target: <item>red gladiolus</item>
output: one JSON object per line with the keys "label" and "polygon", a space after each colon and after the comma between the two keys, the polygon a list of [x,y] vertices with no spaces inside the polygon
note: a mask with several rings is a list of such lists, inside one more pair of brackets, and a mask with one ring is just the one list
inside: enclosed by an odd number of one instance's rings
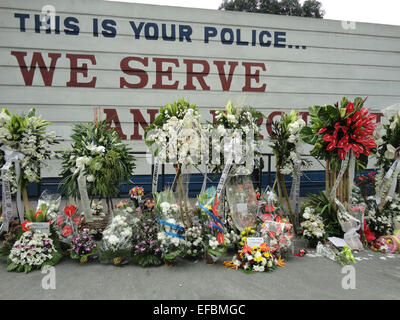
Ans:
{"label": "red gladiolus", "polygon": [[69,217],[75,216],[74,215],[76,211],[76,207],[73,205],[69,206],[67,206],[64,208],[65,214]]}
{"label": "red gladiolus", "polygon": [[323,128],[321,128],[318,132],[318,134],[321,134],[327,130],[327,128],[325,127]]}

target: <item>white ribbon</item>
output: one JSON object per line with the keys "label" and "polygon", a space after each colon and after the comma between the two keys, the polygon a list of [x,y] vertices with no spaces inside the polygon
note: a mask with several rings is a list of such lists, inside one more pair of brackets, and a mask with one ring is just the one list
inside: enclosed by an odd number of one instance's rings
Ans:
{"label": "white ribbon", "polygon": [[225,144],[224,147],[224,159],[226,160],[225,165],[220,178],[216,191],[217,199],[220,199],[221,195],[227,181],[227,178],[233,163],[233,154],[232,156],[233,150],[233,144],[231,140],[231,143]]}
{"label": "white ribbon", "polygon": [[[5,163],[1,170],[1,175],[3,184],[2,191],[3,222],[0,228],[0,233],[4,231],[7,232],[9,228],[9,224],[11,219],[15,216],[12,210],[12,204],[10,182],[5,179],[5,175],[9,170],[13,162],[14,164],[15,172],[17,184],[19,184],[20,176],[21,172],[20,167],[20,161],[25,157],[22,153],[9,149],[5,146],[0,147],[4,154]],[[24,219],[24,209],[23,204],[21,198],[21,191],[19,186],[18,186],[16,198],[17,205],[17,209],[19,217],[21,224]]]}
{"label": "white ribbon", "polygon": [[[348,151],[347,150],[345,160],[343,160],[341,164],[341,168],[330,194],[330,200],[335,202],[336,203],[338,207],[340,212],[345,213],[347,212],[347,210],[343,204],[338,200],[336,196],[336,192],[340,182],[341,181],[350,161],[350,168],[351,168],[356,165],[351,162],[355,162],[354,156],[352,152]],[[355,177],[351,175],[350,179],[351,181]]]}
{"label": "white ribbon", "polygon": [[83,210],[86,222],[91,222],[93,221],[92,212],[90,204],[90,200],[88,196],[87,188],[86,177],[83,173],[83,171],[81,171],[77,179],[79,192],[80,194],[80,200],[81,206]]}
{"label": "white ribbon", "polygon": [[400,172],[400,158],[398,158],[392,165],[387,172],[384,177],[380,185],[378,186],[376,194],[376,201],[377,205],[380,205],[382,201],[381,196],[383,194],[381,194],[385,186],[388,181],[392,180],[391,186],[388,193],[383,200],[385,203],[385,198],[388,196],[393,196],[394,194],[396,189],[398,176]]}
{"label": "white ribbon", "polygon": [[[301,160],[296,160],[294,163],[293,181],[292,182],[291,189],[289,197],[289,202],[295,216],[295,221],[296,225],[299,225],[300,202],[300,185],[302,172],[301,171]],[[299,159],[299,156],[297,152],[297,159]]]}

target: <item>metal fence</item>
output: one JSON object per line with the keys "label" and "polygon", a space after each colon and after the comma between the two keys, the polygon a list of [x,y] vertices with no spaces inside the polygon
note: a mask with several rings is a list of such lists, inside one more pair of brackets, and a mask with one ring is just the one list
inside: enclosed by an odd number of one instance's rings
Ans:
{"label": "metal fence", "polygon": [[[252,179],[255,187],[261,190],[273,185],[275,178],[275,169],[273,163],[274,154],[270,153],[263,153],[261,158],[259,167],[255,167],[252,175]],[[129,184],[119,186],[120,192],[119,197],[123,197],[127,196],[130,188],[134,185],[140,185],[144,187],[146,191],[151,191],[152,177],[154,170],[154,164],[149,164],[145,170],[148,174],[134,175]],[[302,174],[302,190],[306,190],[302,193],[312,192],[323,189],[325,185],[324,171],[309,171]],[[58,190],[61,184],[61,179],[58,177],[52,177],[50,178],[42,178],[39,183],[34,183],[29,186],[28,191],[30,197],[39,197],[42,191],[48,189],[53,191]],[[200,173],[193,173],[189,183],[189,195],[194,196],[200,191],[204,176]],[[159,179],[158,189],[163,190],[172,184],[174,174],[166,174],[166,164],[161,164],[161,173]],[[219,175],[209,175],[207,183],[207,186],[217,185],[219,180]],[[146,155],[146,151],[132,151],[131,154],[135,156]],[[291,176],[285,176],[285,181],[289,189],[291,184]],[[303,156],[310,157],[308,154]]]}

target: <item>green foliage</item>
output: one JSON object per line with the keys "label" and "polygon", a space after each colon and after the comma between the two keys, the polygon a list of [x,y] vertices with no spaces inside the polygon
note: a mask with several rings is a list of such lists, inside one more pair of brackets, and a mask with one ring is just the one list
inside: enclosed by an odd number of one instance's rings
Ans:
{"label": "green foliage", "polygon": [[224,0],[219,7],[220,10],[233,11],[240,11],[258,13],[275,14],[282,15],[297,16],[319,18],[323,18],[325,12],[323,11],[321,2],[314,0],[307,0],[302,4],[297,0]]}
{"label": "green foliage", "polygon": [[323,221],[325,228],[325,233],[326,231],[325,237],[332,237],[330,236],[342,237],[343,233],[339,222],[337,216],[337,212],[335,208],[333,203],[327,197],[324,192],[321,191],[317,194],[308,194],[308,201],[302,207],[310,207],[315,209],[315,213],[320,215]]}
{"label": "green foliage", "polygon": [[[73,129],[73,134],[71,137],[73,141],[72,145],[72,149],[62,151],[59,153],[63,161],[62,164],[63,168],[61,173],[62,181],[62,191],[68,197],[74,197],[76,200],[79,196],[78,179],[80,171],[77,165],[77,159],[81,157],[87,157],[90,159],[84,168],[86,176],[92,176],[94,180],[88,181],[87,185],[89,194],[99,196],[106,199],[111,198],[119,193],[118,184],[128,182],[131,175],[135,167],[135,158],[129,154],[130,148],[123,144],[116,131],[109,129],[109,124],[106,120],[96,123],[76,124]],[[90,150],[91,146],[104,147],[104,153],[97,153]]]}
{"label": "green foliage", "polygon": [[154,266],[158,266],[162,264],[163,262],[160,255],[150,254],[138,254],[133,256],[133,261],[143,267]]}

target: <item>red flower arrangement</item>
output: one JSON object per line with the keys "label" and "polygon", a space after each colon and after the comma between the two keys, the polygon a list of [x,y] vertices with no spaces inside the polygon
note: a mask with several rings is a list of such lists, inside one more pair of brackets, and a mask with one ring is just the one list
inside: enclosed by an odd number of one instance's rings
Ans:
{"label": "red flower arrangement", "polygon": [[[376,119],[376,116],[372,114],[367,114],[370,112],[365,108],[361,108],[360,111],[354,112],[354,105],[351,101],[347,103],[345,116],[341,121],[337,121],[334,126],[333,133],[328,135],[328,133],[323,135],[323,140],[330,143],[326,147],[326,151],[332,151],[336,149],[339,157],[342,161],[345,159],[347,151],[352,150],[358,159],[361,153],[369,157],[371,148],[377,147],[372,135],[377,125],[372,121]],[[325,127],[317,131],[320,135],[326,132],[329,129]]]}
{"label": "red flower arrangement", "polygon": [[345,160],[348,151],[352,151],[357,159],[364,157],[363,160],[367,159],[370,154],[372,149],[377,146],[372,135],[377,126],[374,122],[376,115],[370,114],[368,109],[362,106],[365,101],[360,98],[356,98],[353,103],[345,98],[343,98],[340,105],[338,103],[333,106],[329,105],[325,106],[315,106],[310,108],[311,126],[304,127],[301,132],[303,141],[315,146],[310,154],[320,159],[331,160],[336,157],[340,160]]}

